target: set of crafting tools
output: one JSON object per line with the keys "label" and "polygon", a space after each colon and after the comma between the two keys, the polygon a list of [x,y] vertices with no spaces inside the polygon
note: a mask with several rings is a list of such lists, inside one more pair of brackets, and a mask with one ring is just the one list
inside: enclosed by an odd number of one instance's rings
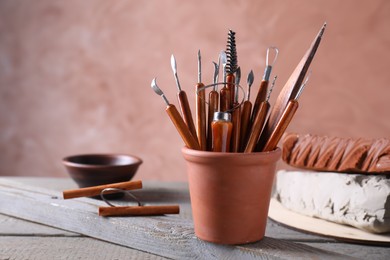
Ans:
{"label": "set of crafting tools", "polygon": [[[152,80],[151,86],[155,93],[161,96],[167,105],[166,111],[187,147],[196,150],[219,152],[242,152],[246,153],[271,151],[275,149],[283,134],[290,123],[299,105],[298,100],[308,80],[310,73],[306,76],[309,67],[319,45],[326,26],[326,22],[322,27],[309,48],[280,92],[272,109],[269,101],[277,76],[269,85],[272,69],[278,57],[279,50],[275,47],[269,47],[266,52],[266,61],[264,73],[254,103],[250,101],[251,91],[254,80],[254,74],[251,70],[247,77],[247,92],[240,85],[241,71],[238,61],[235,33],[229,29],[226,50],[219,53],[218,63],[214,62],[214,75],[212,84],[206,85],[202,83],[201,54],[198,50],[198,80],[194,89],[196,94],[195,111],[196,116],[194,121],[186,92],[182,89],[178,78],[176,60],[172,54],[171,64],[178,91],[177,95],[181,112],[169,101],[157,84],[156,78]],[[222,81],[218,81],[222,65]],[[243,98],[239,99],[240,91]]]}

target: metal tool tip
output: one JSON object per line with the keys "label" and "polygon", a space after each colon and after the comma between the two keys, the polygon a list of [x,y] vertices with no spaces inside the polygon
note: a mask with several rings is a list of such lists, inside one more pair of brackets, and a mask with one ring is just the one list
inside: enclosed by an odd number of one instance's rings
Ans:
{"label": "metal tool tip", "polygon": [[156,77],[154,78],[153,79],[151,83],[151,87],[154,87],[156,84]]}
{"label": "metal tool tip", "polygon": [[325,29],[327,25],[327,23],[325,22],[322,27],[319,33],[319,37],[322,37],[324,33]]}
{"label": "metal tool tip", "polygon": [[253,83],[254,79],[254,74],[252,69],[248,75],[247,82],[250,87]]}

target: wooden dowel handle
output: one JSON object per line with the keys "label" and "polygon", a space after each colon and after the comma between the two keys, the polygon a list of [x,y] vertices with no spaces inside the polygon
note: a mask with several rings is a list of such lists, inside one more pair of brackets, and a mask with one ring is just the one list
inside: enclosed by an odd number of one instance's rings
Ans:
{"label": "wooden dowel handle", "polygon": [[248,131],[251,127],[251,119],[250,121],[251,114],[252,104],[251,102],[247,100],[248,101],[244,101],[243,105],[242,105],[240,133],[241,137],[240,143],[241,147],[240,151],[242,151],[245,149],[247,141],[249,137],[249,131]]}
{"label": "wooden dowel handle", "polygon": [[141,189],[142,187],[142,181],[138,180],[140,181],[132,181],[124,182],[109,184],[90,187],[82,188],[81,189],[67,190],[63,191],[63,198],[65,199],[69,199],[81,197],[89,197],[98,195],[102,192],[101,191],[107,188],[114,188],[126,190],[130,190]]}
{"label": "wooden dowel handle", "polygon": [[253,152],[259,138],[264,127],[264,122],[265,124],[267,116],[270,106],[271,105],[267,102],[265,101],[260,104],[260,107],[257,114],[256,114],[254,122],[253,121],[251,132],[248,141],[247,145],[244,151],[245,153],[249,153]]}
{"label": "wooden dowel handle", "polygon": [[179,205],[166,205],[164,206],[123,206],[117,207],[119,206],[113,207],[99,207],[99,216],[150,216],[154,215],[175,214],[179,214],[180,210]]}
{"label": "wooden dowel handle", "polygon": [[265,145],[262,151],[270,151],[274,150],[277,146],[277,145],[291,121],[293,117],[299,106],[299,102],[295,100],[291,100],[287,105],[280,119],[277,123],[275,127]]}
{"label": "wooden dowel handle", "polygon": [[205,89],[199,91],[199,89],[203,88],[205,86],[201,83],[196,84],[196,129],[198,140],[201,150],[206,150],[207,143],[206,140],[206,109],[205,102],[206,98],[205,97]]}
{"label": "wooden dowel handle", "polygon": [[226,112],[230,109],[231,105],[231,100],[230,102],[231,97],[231,93],[229,89],[225,86],[220,90],[220,111],[222,112]]}
{"label": "wooden dowel handle", "polygon": [[195,138],[196,134],[196,130],[189,103],[187,95],[185,91],[182,90],[178,92],[178,99],[181,110],[183,117],[184,121],[189,129],[191,133]]}
{"label": "wooden dowel handle", "polygon": [[266,101],[267,93],[268,89],[268,85],[269,81],[262,80],[256,97],[254,105],[253,105],[252,122],[254,121],[258,111],[262,102]]}
{"label": "wooden dowel handle", "polygon": [[233,107],[235,94],[235,87],[236,87],[234,83],[235,83],[235,75],[230,73],[229,72],[226,76],[227,88],[229,89],[230,95],[230,99],[229,103],[230,105],[229,109],[231,109]]}
{"label": "wooden dowel handle", "polygon": [[197,141],[196,137],[193,136],[178,111],[176,107],[172,104],[171,104],[167,106],[166,111],[176,128],[185,144],[188,148],[196,150],[200,150],[200,147]]}
{"label": "wooden dowel handle", "polygon": [[214,91],[210,91],[209,96],[209,101],[208,108],[209,106],[208,112],[208,116],[207,135],[207,150],[210,151],[212,150],[212,129],[211,125],[213,120],[214,113],[218,111],[219,103],[219,96],[218,92],[213,90]]}
{"label": "wooden dowel handle", "polygon": [[231,142],[231,147],[230,151],[233,152],[239,152],[240,144],[240,136],[241,116],[241,110],[239,105],[235,103],[233,106],[237,108],[232,112],[232,122],[233,124]]}

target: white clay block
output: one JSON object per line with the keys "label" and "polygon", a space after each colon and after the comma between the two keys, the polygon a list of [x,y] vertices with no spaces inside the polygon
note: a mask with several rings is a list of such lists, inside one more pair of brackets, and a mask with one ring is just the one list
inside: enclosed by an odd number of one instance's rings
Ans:
{"label": "white clay block", "polygon": [[285,207],[295,212],[303,214],[308,216],[315,217],[342,224],[350,225],[363,230],[373,233],[383,233],[390,232],[390,176],[382,175],[368,175],[325,172],[293,171],[280,170],[277,174],[275,192],[276,199]]}

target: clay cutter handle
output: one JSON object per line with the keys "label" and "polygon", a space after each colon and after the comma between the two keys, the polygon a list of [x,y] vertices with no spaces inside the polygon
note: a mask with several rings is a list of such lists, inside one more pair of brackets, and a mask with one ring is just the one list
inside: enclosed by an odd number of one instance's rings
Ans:
{"label": "clay cutter handle", "polygon": [[189,129],[185,123],[177,109],[173,104],[169,104],[166,109],[166,111],[176,128],[179,133],[185,144],[188,148],[196,150],[200,150],[200,148],[199,144],[196,139],[191,133]]}
{"label": "clay cutter handle", "polygon": [[184,120],[192,135],[195,136],[196,136],[196,130],[193,119],[189,103],[187,95],[185,91],[182,90],[177,93],[177,95],[178,99],[181,110],[183,117]]}
{"label": "clay cutter handle", "polygon": [[290,100],[280,119],[277,123],[274,129],[266,143],[262,151],[265,152],[274,150],[277,146],[277,145],[291,121],[294,115],[298,108],[299,104],[297,100]]}
{"label": "clay cutter handle", "polygon": [[99,207],[99,216],[150,216],[154,215],[175,214],[179,214],[180,210],[179,205],[165,205],[163,206],[126,206],[104,207]]}
{"label": "clay cutter handle", "polygon": [[107,188],[113,188],[125,190],[130,190],[141,189],[142,187],[142,181],[138,180],[140,181],[132,181],[124,182],[109,184],[90,187],[82,188],[81,189],[67,190],[63,191],[63,198],[65,199],[69,199],[81,197],[89,197],[98,195],[102,192],[101,191]]}

